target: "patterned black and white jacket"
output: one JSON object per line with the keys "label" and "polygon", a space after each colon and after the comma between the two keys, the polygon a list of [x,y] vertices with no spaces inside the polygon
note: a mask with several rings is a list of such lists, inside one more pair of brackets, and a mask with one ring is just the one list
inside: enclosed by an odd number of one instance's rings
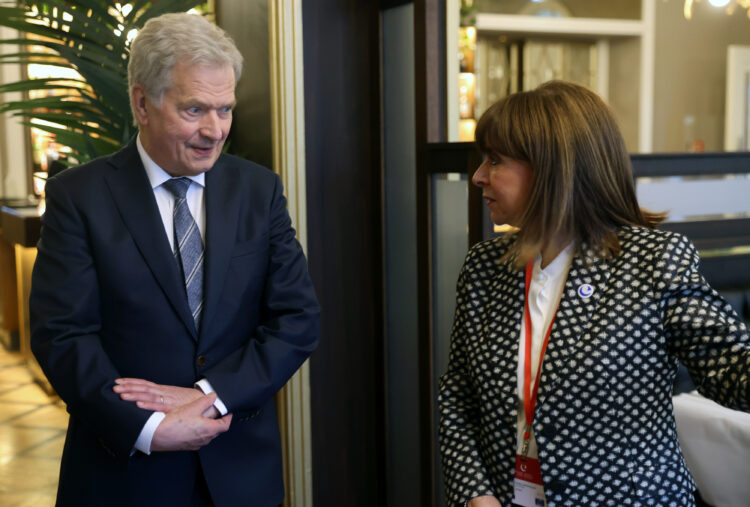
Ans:
{"label": "patterned black and white jacket", "polygon": [[[750,411],[750,335],[738,316],[698,272],[698,256],[692,244],[679,234],[628,226],[618,232],[622,253],[608,264],[584,246],[573,258],[543,364],[534,427],[545,490],[549,506],[628,505],[692,505],[695,485],[681,453],[676,433],[671,396],[678,359],[685,364],[701,394],[729,407]],[[506,236],[479,243],[470,250],[459,277],[449,367],[440,382],[440,446],[448,498],[452,505],[462,505],[475,496],[490,494],[509,507],[513,496],[518,401],[517,382],[518,346],[524,295],[524,272],[499,261],[514,238]],[[594,287],[594,294],[586,299],[578,295],[578,288],[586,283]]]}

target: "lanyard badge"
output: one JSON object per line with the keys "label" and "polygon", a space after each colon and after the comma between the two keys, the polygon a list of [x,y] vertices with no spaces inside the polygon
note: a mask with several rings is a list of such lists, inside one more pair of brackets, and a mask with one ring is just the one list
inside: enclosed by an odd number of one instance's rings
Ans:
{"label": "lanyard badge", "polygon": [[545,335],[540,354],[539,363],[534,380],[533,386],[531,376],[532,334],[532,324],[529,303],[529,293],[533,269],[533,261],[530,260],[526,266],[525,281],[524,315],[525,329],[525,347],[523,393],[525,418],[526,424],[524,432],[521,453],[524,457],[528,455],[529,442],[531,437],[531,432],[540,379],[542,370],[542,364],[555,318],[554,313]]}
{"label": "lanyard badge", "polygon": [[525,330],[525,348],[523,393],[525,420],[526,424],[523,432],[520,452],[516,456],[513,504],[525,507],[534,507],[547,505],[543,486],[539,460],[529,455],[532,432],[532,427],[543,361],[549,339],[554,322],[554,314],[545,335],[540,354],[539,363],[533,385],[531,380],[532,330],[532,324],[529,303],[529,293],[533,269],[533,259],[526,265],[525,282],[524,316]]}

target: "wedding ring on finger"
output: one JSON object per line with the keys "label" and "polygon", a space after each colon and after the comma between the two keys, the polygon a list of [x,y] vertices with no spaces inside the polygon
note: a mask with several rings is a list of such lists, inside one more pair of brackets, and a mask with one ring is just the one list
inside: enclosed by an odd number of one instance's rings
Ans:
{"label": "wedding ring on finger", "polygon": [[164,397],[160,395],[160,401],[163,406],[164,403]]}

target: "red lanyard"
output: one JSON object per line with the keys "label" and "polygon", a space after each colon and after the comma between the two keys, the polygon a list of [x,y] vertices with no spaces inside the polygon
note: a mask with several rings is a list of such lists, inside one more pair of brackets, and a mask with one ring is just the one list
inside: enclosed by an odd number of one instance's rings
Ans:
{"label": "red lanyard", "polygon": [[532,391],[531,378],[532,325],[529,304],[529,293],[533,270],[533,265],[534,261],[530,260],[526,266],[525,281],[525,301],[524,305],[525,335],[524,386],[523,384],[524,406],[526,421],[526,426],[523,437],[522,454],[526,454],[530,437],[530,430],[534,415],[538,389],[542,370],[542,364],[549,339],[555,318],[554,314],[546,332],[540,355],[539,363]]}

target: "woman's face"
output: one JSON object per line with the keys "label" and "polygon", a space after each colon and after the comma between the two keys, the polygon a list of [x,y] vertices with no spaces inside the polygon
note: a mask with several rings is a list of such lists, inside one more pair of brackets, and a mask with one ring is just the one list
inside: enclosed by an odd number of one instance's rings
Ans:
{"label": "woman's face", "polygon": [[508,224],[514,226],[518,225],[517,221],[526,203],[532,182],[533,174],[531,167],[527,162],[500,155],[488,155],[473,175],[472,182],[482,189],[482,195],[490,211],[492,221],[499,225]]}

